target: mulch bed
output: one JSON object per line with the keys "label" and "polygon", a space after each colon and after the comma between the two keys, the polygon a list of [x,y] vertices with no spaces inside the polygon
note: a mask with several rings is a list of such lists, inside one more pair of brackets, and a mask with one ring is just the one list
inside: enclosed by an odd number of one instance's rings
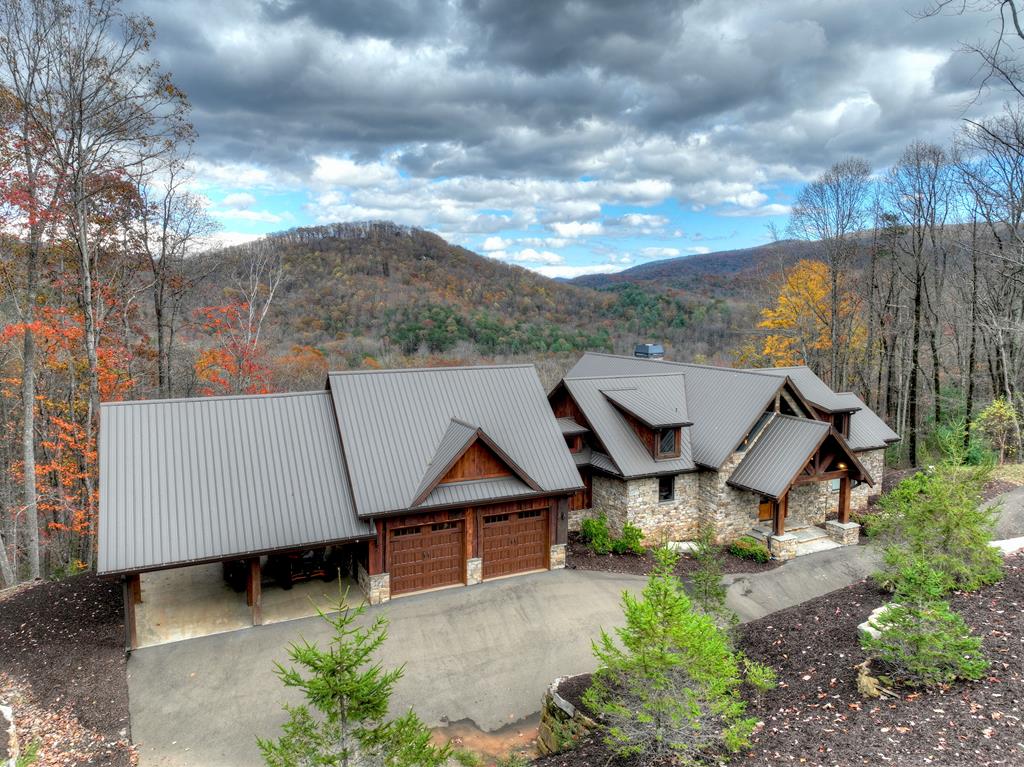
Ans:
{"label": "mulch bed", "polygon": [[[655,564],[650,549],[641,555],[629,554],[619,555],[615,554],[601,555],[596,554],[583,543],[578,533],[570,533],[567,551],[566,568],[573,569],[643,575],[650,574]],[[741,573],[755,573],[773,569],[782,563],[771,560],[766,563],[760,563],[733,556],[723,549],[721,558],[724,574]],[[676,573],[683,577],[697,569],[697,563],[691,555],[683,554],[676,568]]]}
{"label": "mulch bed", "polygon": [[23,747],[36,740],[42,744],[38,764],[81,764],[120,766],[135,764],[135,753],[129,743],[129,717],[121,588],[120,584],[88,573],[57,582],[43,582],[5,594],[0,604],[0,668],[5,673],[0,679],[0,694],[23,704],[14,711]]}
{"label": "mulch bed", "polygon": [[[991,665],[989,678],[975,683],[961,683],[944,690],[905,694],[897,699],[863,699],[857,691],[855,666],[864,660],[855,629],[886,596],[866,581],[744,625],[739,646],[753,658],[769,663],[778,673],[780,686],[749,705],[747,710],[765,724],[754,736],[751,752],[734,756],[730,765],[843,765],[876,764],[978,766],[1017,765],[1024,761],[1024,555],[1008,560],[1005,580],[976,594],[955,594],[950,602],[982,640]],[[613,760],[597,738],[590,738],[574,751],[537,760],[536,767],[622,766],[623,762]],[[585,676],[564,685],[559,692],[576,704],[588,682]]]}

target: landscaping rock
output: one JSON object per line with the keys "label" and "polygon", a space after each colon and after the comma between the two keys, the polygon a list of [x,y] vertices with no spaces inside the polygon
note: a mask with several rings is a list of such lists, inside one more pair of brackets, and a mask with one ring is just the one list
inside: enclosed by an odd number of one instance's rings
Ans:
{"label": "landscaping rock", "polygon": [[9,767],[16,765],[19,755],[19,748],[12,707],[0,704],[0,764]]}
{"label": "landscaping rock", "polygon": [[555,679],[546,692],[542,703],[541,720],[538,729],[537,751],[542,755],[556,754],[572,748],[579,739],[597,727],[596,723],[558,693],[558,687],[568,677],[560,677]]}
{"label": "landscaping rock", "polygon": [[898,606],[893,603],[888,603],[875,608],[870,614],[867,620],[858,625],[858,635],[875,639],[881,637],[881,631],[875,626],[884,625],[885,621],[884,618],[890,607]]}

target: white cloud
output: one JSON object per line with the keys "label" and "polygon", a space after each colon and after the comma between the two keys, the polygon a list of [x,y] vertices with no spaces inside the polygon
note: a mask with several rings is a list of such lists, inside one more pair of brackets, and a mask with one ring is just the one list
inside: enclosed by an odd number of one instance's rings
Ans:
{"label": "white cloud", "polygon": [[638,250],[639,255],[649,259],[667,258],[679,256],[681,252],[679,249],[671,247],[645,247]]}
{"label": "white cloud", "polygon": [[214,188],[279,189],[294,188],[300,185],[300,180],[293,174],[276,169],[272,170],[249,163],[239,162],[213,162],[201,159],[192,160],[192,167],[195,177],[194,184],[201,189]]}
{"label": "white cloud", "polygon": [[752,208],[732,208],[722,211],[718,211],[718,215],[729,217],[779,216],[788,216],[791,212],[791,206],[777,203],[762,205]]}
{"label": "white cloud", "polygon": [[550,225],[553,230],[561,237],[568,238],[575,238],[586,236],[599,235],[603,233],[603,225],[599,222],[584,222],[572,221],[570,222],[555,222]]}
{"label": "white cloud", "polygon": [[482,249],[485,251],[500,251],[505,249],[509,246],[509,242],[497,236],[492,236],[485,239],[482,245]]}
{"label": "white cloud", "polygon": [[526,248],[514,253],[509,253],[503,250],[493,251],[486,254],[490,257],[502,261],[517,263],[529,264],[558,265],[564,263],[564,258],[559,254],[549,251],[538,251],[532,248]]}
{"label": "white cloud", "polygon": [[559,278],[570,279],[585,275],[617,272],[623,270],[625,266],[608,263],[603,264],[543,266],[533,269],[544,276],[551,278]]}
{"label": "white cloud", "polygon": [[697,255],[710,253],[712,248],[705,246],[694,246],[686,248],[687,252]]}
{"label": "white cloud", "polygon": [[372,163],[357,163],[346,157],[336,157],[325,155],[317,155],[313,157],[314,167],[312,178],[314,182],[325,185],[362,188],[363,187],[374,187],[398,180],[399,174],[394,167],[380,162]]}
{"label": "white cloud", "polygon": [[239,245],[259,239],[264,236],[262,234],[232,231],[220,231],[206,239],[200,246],[201,250],[215,249]]}
{"label": "white cloud", "polygon": [[212,210],[211,213],[216,217],[224,219],[242,220],[265,223],[281,223],[292,218],[287,214],[278,214],[265,210],[229,209],[227,210]]}
{"label": "white cloud", "polygon": [[256,199],[254,195],[244,192],[237,192],[226,195],[222,201],[222,203],[225,207],[233,209],[246,209],[250,208],[256,203]]}

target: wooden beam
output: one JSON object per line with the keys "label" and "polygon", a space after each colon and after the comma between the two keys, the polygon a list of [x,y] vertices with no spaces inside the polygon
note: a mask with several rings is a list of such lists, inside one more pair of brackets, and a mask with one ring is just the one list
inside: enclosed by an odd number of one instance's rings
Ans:
{"label": "wooden beam", "polygon": [[378,520],[375,522],[376,532],[376,538],[369,540],[368,559],[368,575],[375,575],[383,573],[383,549],[385,541],[385,524],[384,520]]}
{"label": "wooden beam", "polygon": [[247,597],[247,603],[251,609],[253,625],[262,625],[261,563],[259,557],[255,557],[248,560]]}
{"label": "wooden beam", "polygon": [[139,573],[132,573],[127,576],[128,583],[130,590],[132,599],[134,604],[142,604],[141,577]]}
{"label": "wooden beam", "polygon": [[136,648],[138,644],[137,635],[137,627],[135,605],[135,601],[130,582],[132,578],[138,579],[138,575],[134,574],[126,576],[123,582],[123,598],[125,614],[126,644],[126,649],[129,653]]}
{"label": "wooden beam", "polygon": [[838,517],[838,521],[843,524],[848,523],[849,521],[851,502],[851,482],[848,474],[840,479]]}
{"label": "wooden beam", "polygon": [[788,492],[778,500],[772,502],[773,530],[773,535],[784,535],[785,504],[788,497]]}

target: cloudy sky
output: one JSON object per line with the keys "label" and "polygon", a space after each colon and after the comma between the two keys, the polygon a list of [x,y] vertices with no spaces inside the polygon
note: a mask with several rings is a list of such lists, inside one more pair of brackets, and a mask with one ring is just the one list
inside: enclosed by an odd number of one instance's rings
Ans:
{"label": "cloudy sky", "polygon": [[999,107],[999,93],[974,104],[976,61],[957,50],[959,42],[980,40],[989,32],[982,18],[914,18],[924,0],[637,1],[417,0],[130,0],[129,7],[152,16],[157,27],[156,55],[191,98],[199,138],[195,148],[197,180],[230,242],[299,225],[380,218],[424,227],[484,254],[557,276],[614,270],[653,259],[760,244],[771,221],[782,227],[799,184],[840,158],[857,153],[881,170],[915,137],[947,142],[968,109],[974,117]]}

